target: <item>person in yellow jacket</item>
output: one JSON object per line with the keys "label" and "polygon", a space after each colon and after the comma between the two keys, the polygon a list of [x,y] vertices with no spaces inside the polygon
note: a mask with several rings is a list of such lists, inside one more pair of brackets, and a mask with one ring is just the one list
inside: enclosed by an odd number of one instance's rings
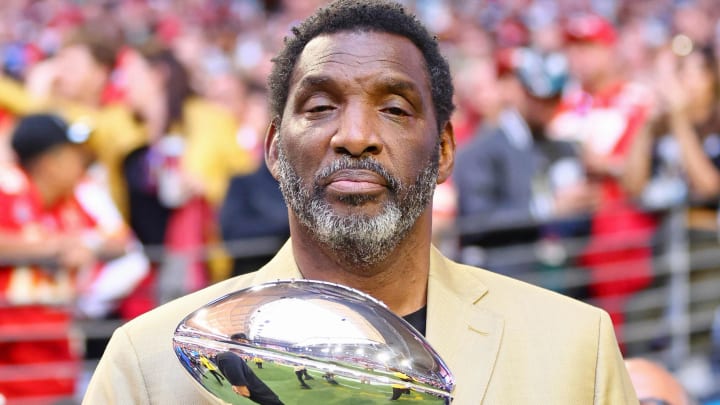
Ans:
{"label": "person in yellow jacket", "polygon": [[32,113],[49,111],[62,116],[71,124],[80,121],[94,129],[87,144],[107,174],[106,180],[114,202],[127,220],[128,216],[126,194],[121,169],[122,161],[130,151],[146,143],[142,127],[135,122],[132,111],[116,99],[111,101],[105,96],[112,85],[110,77],[117,64],[117,57],[120,47],[120,41],[112,32],[95,23],[89,23],[76,29],[66,40],[57,55],[35,65],[29,72],[24,84],[0,74],[0,107],[17,117]]}
{"label": "person in yellow jacket", "polygon": [[[102,92],[96,89],[108,84],[100,78],[109,76],[110,67],[101,56],[108,53],[96,51],[97,45],[86,36],[79,36],[62,50],[57,58],[44,62],[31,73],[26,86],[0,75],[0,106],[18,115],[41,110],[55,110],[72,122],[82,121],[94,130],[88,144],[107,173],[107,183],[114,201],[144,244],[165,245],[170,215],[189,202],[206,204],[203,220],[194,222],[214,224],[214,210],[223,200],[231,176],[251,172],[258,165],[254,158],[236,142],[238,124],[231,114],[192,93],[186,73],[167,49],[148,47],[142,51],[126,50],[123,54],[122,70],[126,77],[125,102],[101,103]],[[69,80],[66,67],[88,65],[77,70],[88,72],[92,86],[80,94],[94,94],[96,98],[74,97],[72,92],[56,90],[71,87],[62,83]],[[221,252],[211,251],[214,272],[213,279],[223,279],[229,272],[229,263]],[[190,233],[203,233],[193,244],[217,243],[216,230],[212,227],[199,227]],[[200,287],[205,283],[201,276],[179,288],[180,293]],[[163,300],[179,294],[170,291]],[[186,227],[169,225],[173,229]]]}
{"label": "person in yellow jacket", "polygon": [[[214,376],[220,386],[222,382],[225,378],[220,373],[218,367],[210,360],[206,356],[202,355],[199,358],[201,365],[210,373]],[[203,377],[208,378],[204,374]]]}
{"label": "person in yellow jacket", "polygon": [[[189,178],[187,188],[199,191],[215,206],[221,204],[230,176],[251,172],[259,163],[236,142],[238,123],[231,113],[191,93],[188,85],[178,85],[162,65],[178,63],[169,50],[158,48],[142,52],[126,49],[124,58],[127,69],[127,103],[113,102],[104,105],[99,99],[92,103],[86,98],[68,98],[52,90],[67,87],[61,84],[66,78],[65,66],[86,63],[93,67],[80,69],[110,73],[109,62],[94,59],[94,51],[87,50],[88,57],[66,62],[61,51],[57,58],[43,62],[30,75],[27,86],[0,74],[0,106],[18,116],[39,111],[52,110],[61,114],[70,122],[82,121],[92,127],[93,135],[89,142],[98,159],[107,169],[113,197],[123,213],[127,215],[126,193],[120,189],[123,182],[117,181],[123,160],[134,150],[154,143],[164,136],[174,134],[182,136],[186,144],[180,161]],[[93,86],[82,94],[99,94],[95,88],[104,86],[108,83],[100,80],[89,81]],[[91,47],[79,39],[70,48]],[[189,80],[184,72],[178,74],[181,82]],[[99,77],[101,73],[94,73],[90,77]],[[158,77],[165,74],[169,77]]]}
{"label": "person in yellow jacket", "polygon": [[[160,301],[166,301],[203,286],[207,283],[202,265],[204,247],[219,242],[215,210],[223,200],[231,177],[254,169],[257,163],[236,141],[237,122],[230,113],[197,96],[191,87],[188,74],[169,49],[158,46],[149,45],[128,54],[124,68],[127,80],[127,102],[142,124],[147,143],[129,153],[123,162],[122,170],[128,187],[128,210],[131,224],[143,242],[150,245],[163,245],[172,255],[165,255],[165,263],[173,272],[162,271],[160,285],[167,287],[161,293]],[[224,278],[230,271],[229,261],[219,252],[210,250],[210,267],[215,279]],[[179,277],[175,269],[183,267],[184,276]]]}
{"label": "person in yellow jacket", "polygon": [[396,382],[391,385],[393,393],[390,400],[398,400],[404,394],[410,394],[411,390],[408,383],[412,382],[413,380],[412,378],[401,372],[397,371],[393,373],[396,378],[405,382],[405,383]]}

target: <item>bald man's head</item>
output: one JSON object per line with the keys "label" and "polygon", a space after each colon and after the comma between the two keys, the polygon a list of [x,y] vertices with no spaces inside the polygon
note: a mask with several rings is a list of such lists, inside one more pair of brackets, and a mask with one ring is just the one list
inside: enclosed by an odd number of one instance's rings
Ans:
{"label": "bald man's head", "polygon": [[693,403],[685,390],[672,374],[667,371],[664,367],[654,362],[645,359],[637,358],[625,360],[627,369],[641,405],[645,404],[660,405],[690,405]]}

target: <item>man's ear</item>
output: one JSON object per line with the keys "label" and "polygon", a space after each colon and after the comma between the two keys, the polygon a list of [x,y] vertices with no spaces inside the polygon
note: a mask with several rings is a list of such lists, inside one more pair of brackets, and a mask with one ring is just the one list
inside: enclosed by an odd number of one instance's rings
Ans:
{"label": "man's ear", "polygon": [[447,180],[453,171],[456,148],[453,126],[449,120],[443,128],[442,132],[440,134],[439,161],[439,168],[437,183],[440,184]]}
{"label": "man's ear", "polygon": [[273,176],[273,177],[277,178],[276,171],[276,167],[278,159],[278,144],[277,146],[279,132],[278,129],[277,119],[273,119],[270,123],[266,131],[264,147],[265,157],[265,163]]}

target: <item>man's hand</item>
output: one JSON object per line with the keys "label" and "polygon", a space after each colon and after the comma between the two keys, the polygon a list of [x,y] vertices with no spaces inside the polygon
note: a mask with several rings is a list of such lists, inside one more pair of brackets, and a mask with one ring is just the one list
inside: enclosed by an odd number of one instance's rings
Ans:
{"label": "man's hand", "polygon": [[235,393],[244,397],[248,397],[250,396],[250,392],[247,386],[233,386],[232,388]]}
{"label": "man's hand", "polygon": [[79,270],[92,264],[96,259],[94,252],[88,247],[78,238],[69,237],[64,239],[59,247],[58,254],[58,259],[61,266],[73,270]]}
{"label": "man's hand", "polygon": [[655,77],[655,92],[664,112],[672,114],[685,113],[689,105],[689,101],[687,92],[678,73],[679,57],[670,51],[667,50],[660,53],[656,60],[654,73]]}

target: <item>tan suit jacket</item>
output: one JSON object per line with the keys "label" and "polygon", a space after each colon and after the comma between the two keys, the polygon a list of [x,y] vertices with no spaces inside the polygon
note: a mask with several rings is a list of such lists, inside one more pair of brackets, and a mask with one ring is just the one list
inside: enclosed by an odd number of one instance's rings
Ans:
{"label": "tan suit jacket", "polygon": [[[545,290],[488,271],[453,263],[433,247],[428,292],[427,338],[450,368],[456,379],[453,404],[636,404],[635,395],[623,363],[608,315],[601,310]],[[207,399],[178,361],[172,347],[172,335],[177,325],[186,315],[212,300],[242,288],[279,279],[302,278],[293,257],[291,245],[287,243],[271,262],[258,271],[222,282],[162,306],[126,324],[115,332],[92,378],[83,404],[170,404],[174,405],[207,403]]]}

